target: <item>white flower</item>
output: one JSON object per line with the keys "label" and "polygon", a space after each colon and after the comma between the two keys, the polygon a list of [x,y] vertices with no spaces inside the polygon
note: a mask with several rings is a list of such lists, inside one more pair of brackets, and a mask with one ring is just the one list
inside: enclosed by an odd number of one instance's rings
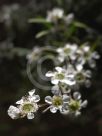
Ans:
{"label": "white flower", "polygon": [[63,17],[64,11],[62,9],[58,8],[54,8],[52,11],[48,11],[47,18],[45,19],[49,22],[53,22],[55,23],[59,20],[57,19],[62,19]]}
{"label": "white flower", "polygon": [[[40,100],[40,99],[39,95],[35,95],[34,92],[35,94],[35,90],[31,90],[29,93],[28,91],[29,95],[28,96],[22,97],[22,99],[16,102],[17,106],[18,107],[10,106],[10,107],[8,111],[9,116],[13,119],[19,117],[17,118],[22,117],[28,116],[26,117],[29,119],[33,119],[34,117],[34,113],[36,113],[39,107],[38,106],[37,102],[41,101]],[[16,115],[21,115],[19,116]]]}
{"label": "white flower", "polygon": [[88,43],[84,43],[83,46],[82,46],[79,48],[78,49],[76,52],[76,61],[75,61],[77,69],[82,69],[84,64],[88,64],[91,68],[93,68],[97,65],[96,64],[95,60],[100,58],[100,55],[95,51],[96,52],[92,52],[90,46],[89,47]]}
{"label": "white flower", "polygon": [[80,84],[81,82],[81,84],[84,83],[85,83],[86,85],[87,81],[91,81],[89,79],[91,78],[92,74],[90,70],[86,70],[82,69],[84,70],[79,70],[75,71],[75,77],[76,83]]}
{"label": "white flower", "polygon": [[100,56],[96,51],[91,53],[90,54],[87,59],[88,63],[91,68],[95,68],[96,66],[96,61],[95,60],[100,58]]}
{"label": "white flower", "polygon": [[20,117],[20,112],[19,108],[16,107],[11,105],[8,110],[8,114],[12,119],[16,119]]}
{"label": "white flower", "polygon": [[75,14],[72,13],[68,14],[68,15],[64,17],[65,23],[69,25],[70,24],[71,24],[74,18],[74,15]]}
{"label": "white flower", "polygon": [[78,92],[74,92],[73,95],[72,99],[71,97],[69,103],[64,105],[65,108],[64,109],[62,113],[65,114],[74,114],[76,116],[80,115],[82,113],[80,111],[81,109],[86,107],[88,102],[89,101],[85,100],[82,102],[81,98],[81,94]]}
{"label": "white flower", "polygon": [[38,58],[41,51],[38,47],[35,47],[32,52],[27,55],[27,59],[30,63],[31,62],[37,59]]}
{"label": "white flower", "polygon": [[25,97],[21,97],[23,98],[15,103],[19,105],[19,108],[21,112],[23,115],[24,116],[28,115],[27,116],[28,119],[33,119],[34,117],[34,113],[37,112],[38,108],[37,102],[41,101],[40,100],[40,99],[39,95],[35,95],[34,92],[35,94],[35,90],[31,90],[29,93],[28,91],[29,95]]}
{"label": "white flower", "polygon": [[67,44],[62,48],[58,48],[57,51],[59,54],[58,59],[61,63],[62,62],[68,57],[70,57],[70,59],[75,60],[76,58],[75,54],[78,47],[76,44]]}
{"label": "white flower", "polygon": [[63,109],[63,106],[64,104],[69,102],[70,97],[67,95],[54,95],[53,97],[49,96],[46,96],[45,98],[45,102],[49,104],[50,105],[49,108],[52,113],[56,113],[58,109],[61,113]]}
{"label": "white flower", "polygon": [[67,71],[69,70],[66,70],[60,67],[55,67],[56,72],[55,70],[55,72],[50,72],[52,71],[47,72],[46,75],[47,77],[51,77],[51,83],[54,84],[64,83],[68,85],[70,85],[70,86],[75,84],[74,76],[72,72],[71,73]]}

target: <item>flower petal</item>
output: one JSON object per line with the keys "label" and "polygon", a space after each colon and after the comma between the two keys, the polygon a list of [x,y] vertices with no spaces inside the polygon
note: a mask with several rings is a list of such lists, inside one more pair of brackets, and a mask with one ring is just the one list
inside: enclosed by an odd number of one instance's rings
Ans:
{"label": "flower petal", "polygon": [[49,104],[52,104],[52,97],[50,96],[46,96],[45,98],[45,102]]}
{"label": "flower petal", "polygon": [[[85,45],[84,47],[83,45],[83,51],[85,52],[89,52],[90,50],[90,46]],[[86,42],[86,44],[87,44],[87,43]]]}
{"label": "flower petal", "polygon": [[54,78],[52,78],[51,81],[52,84],[58,84],[59,82],[59,80]]}
{"label": "flower petal", "polygon": [[96,63],[95,60],[91,59],[89,59],[88,62],[91,68],[95,68],[96,67]]}
{"label": "flower petal", "polygon": [[66,103],[64,104],[63,105],[61,109],[60,107],[60,112],[63,114],[68,114],[70,112],[69,109],[68,104]]}
{"label": "flower petal", "polygon": [[59,55],[58,58],[59,61],[62,62],[63,62],[65,58],[63,57],[65,56]]}
{"label": "flower petal", "polygon": [[97,53],[96,51],[92,53],[92,58],[97,59],[101,58],[100,57],[100,54],[99,56],[98,51]]}
{"label": "flower petal", "polygon": [[53,106],[52,107],[51,105],[50,110],[52,113],[56,113],[57,112],[57,108]]}
{"label": "flower petal", "polygon": [[72,80],[66,79],[65,78],[62,82],[67,84],[71,86],[74,85],[76,84],[74,83],[76,83],[74,79]]}
{"label": "flower petal", "polygon": [[17,104],[21,104],[19,105],[23,104],[24,100],[23,102],[23,99],[20,100],[15,103]]}
{"label": "flower petal", "polygon": [[65,21],[68,25],[69,24],[73,21],[74,17],[74,15],[75,14],[71,13],[69,14],[65,17]]}
{"label": "flower petal", "polygon": [[85,73],[86,77],[91,78],[92,74],[93,73],[89,70],[88,69]]}
{"label": "flower petal", "polygon": [[75,114],[75,116],[78,116],[82,113],[80,111],[76,111]]}
{"label": "flower petal", "polygon": [[76,68],[79,72],[80,71],[83,69],[83,65],[81,64],[76,64]]}
{"label": "flower petal", "polygon": [[85,83],[85,85],[88,89],[91,85],[91,81],[90,80],[86,80]]}
{"label": "flower petal", "polygon": [[62,48],[58,48],[56,51],[59,53],[60,53],[64,50]]}
{"label": "flower petal", "polygon": [[46,77],[50,77],[54,76],[54,73],[50,71],[49,70],[46,74]]}
{"label": "flower petal", "polygon": [[34,114],[32,113],[28,113],[27,116],[28,119],[33,119],[34,118]]}
{"label": "flower petal", "polygon": [[64,70],[60,67],[55,67],[55,68],[58,72],[62,72]]}
{"label": "flower petal", "polygon": [[65,94],[64,96],[63,94],[63,101],[64,103],[68,103],[70,101],[70,97],[69,96]]}
{"label": "flower petal", "polygon": [[72,51],[76,51],[77,49],[77,44],[72,44],[71,47]]}
{"label": "flower petal", "polygon": [[75,100],[79,100],[81,98],[81,94],[78,92],[74,92],[73,96]]}
{"label": "flower petal", "polygon": [[60,86],[56,85],[51,88],[51,92],[55,95],[59,95],[60,94],[59,87]]}
{"label": "flower petal", "polygon": [[30,96],[33,96],[35,92],[35,89],[32,90],[28,92]]}
{"label": "flower petal", "polygon": [[81,104],[81,107],[85,108],[87,106],[88,102],[86,99],[85,102],[84,100]]}
{"label": "flower petal", "polygon": [[34,98],[34,102],[36,102],[40,101],[40,96],[39,95],[35,95]]}

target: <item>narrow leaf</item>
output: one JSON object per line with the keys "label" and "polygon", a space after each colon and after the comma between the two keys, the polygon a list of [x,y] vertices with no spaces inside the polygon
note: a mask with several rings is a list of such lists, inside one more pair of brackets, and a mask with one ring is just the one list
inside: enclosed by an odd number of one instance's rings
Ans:
{"label": "narrow leaf", "polygon": [[87,28],[89,27],[83,23],[75,21],[73,24],[77,27],[82,28],[88,29]]}
{"label": "narrow leaf", "polygon": [[43,31],[39,32],[36,36],[36,38],[41,38],[41,37],[46,35],[50,32],[48,31]]}
{"label": "narrow leaf", "polygon": [[46,20],[47,19],[40,18],[32,18],[27,21],[30,23],[51,23]]}

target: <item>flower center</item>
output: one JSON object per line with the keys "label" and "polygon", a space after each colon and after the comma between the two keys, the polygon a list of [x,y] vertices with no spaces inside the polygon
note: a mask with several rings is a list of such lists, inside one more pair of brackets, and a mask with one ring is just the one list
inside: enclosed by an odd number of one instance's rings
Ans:
{"label": "flower center", "polygon": [[85,78],[83,74],[81,73],[77,73],[76,76],[76,80],[79,81],[83,81]]}
{"label": "flower center", "polygon": [[56,76],[56,78],[61,80],[65,78],[63,77],[65,77],[63,73],[58,73]]}
{"label": "flower center", "polygon": [[64,51],[64,52],[67,56],[69,54],[71,50],[69,48],[65,48]]}
{"label": "flower center", "polygon": [[80,104],[79,101],[71,100],[71,102],[69,104],[69,108],[73,111],[75,111],[79,109],[80,108]]}
{"label": "flower center", "polygon": [[52,100],[52,104],[57,107],[61,106],[63,103],[63,101],[61,97],[59,96],[54,96]]}
{"label": "flower center", "polygon": [[30,103],[27,103],[23,105],[22,110],[26,113],[32,112],[34,109],[34,105]]}

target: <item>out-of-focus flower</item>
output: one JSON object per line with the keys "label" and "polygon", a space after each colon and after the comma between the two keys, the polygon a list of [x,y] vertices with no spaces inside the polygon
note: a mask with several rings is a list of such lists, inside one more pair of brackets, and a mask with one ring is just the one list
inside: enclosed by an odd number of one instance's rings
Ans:
{"label": "out-of-focus flower", "polygon": [[96,62],[95,60],[100,58],[100,56],[96,51],[92,52],[90,46],[89,47],[88,43],[84,43],[83,46],[79,46],[79,48],[77,44],[66,44],[62,49],[61,47],[56,50],[58,53],[58,59],[61,63],[65,61],[66,59],[68,62],[68,59],[70,63],[70,60],[72,64],[75,68],[76,67],[77,70],[82,70],[85,64],[87,64],[92,68],[94,68],[96,66]]}
{"label": "out-of-focus flower", "polygon": [[46,96],[45,98],[45,102],[49,104],[50,105],[49,108],[52,113],[56,113],[58,109],[61,113],[64,103],[65,104],[66,102],[68,104],[70,97],[67,95],[54,95],[53,97],[49,96]]}
{"label": "out-of-focus flower", "polygon": [[70,96],[70,102],[69,100],[68,104],[66,104],[63,106],[64,108],[62,111],[63,114],[74,114],[76,116],[80,115],[82,113],[80,111],[81,109],[86,107],[88,102],[86,101],[88,100],[84,100],[83,103],[81,99],[81,94],[78,92],[74,92],[73,95],[72,99]]}
{"label": "out-of-focus flower", "polygon": [[38,59],[39,55],[40,55],[41,51],[38,47],[35,47],[32,52],[27,55],[27,58],[29,62],[31,62],[37,59]]}
{"label": "out-of-focus flower", "polygon": [[100,58],[100,54],[99,56],[98,52],[95,51],[91,53],[87,60],[88,60],[88,63],[91,68],[95,68],[96,66],[96,61],[95,60]]}
{"label": "out-of-focus flower", "polygon": [[73,22],[74,18],[74,14],[72,13],[68,14],[68,15],[64,17],[64,20],[67,25],[69,25]]}
{"label": "out-of-focus flower", "polygon": [[70,25],[72,22],[74,18],[74,14],[72,13],[71,13],[67,15],[68,16],[64,15],[64,10],[60,8],[55,8],[50,11],[48,11],[46,19],[48,22],[57,23],[59,19],[60,21],[60,19],[63,20],[66,25]]}
{"label": "out-of-focus flower", "polygon": [[[92,75],[92,74],[90,70],[82,70],[78,71],[79,70],[75,71],[75,76],[76,84],[85,84],[88,88],[90,80],[90,79]],[[91,83],[90,84],[91,86]]]}
{"label": "out-of-focus flower", "polygon": [[77,44],[67,44],[62,48],[58,48],[57,51],[59,53],[58,58],[59,61],[62,62],[68,57],[73,60],[74,60],[76,56],[75,57],[75,52],[76,52],[78,47]]}
{"label": "out-of-focus flower", "polygon": [[52,71],[47,72],[46,75],[47,77],[51,77],[51,83],[53,84],[57,84],[61,82],[62,83],[66,83],[64,84],[70,85],[70,86],[75,84],[74,75],[73,73],[69,73],[69,71],[60,67],[55,67],[56,72],[55,70],[55,72],[50,72]]}
{"label": "out-of-focus flower", "polygon": [[18,116],[17,117],[18,113],[20,116],[18,117],[23,117],[27,116],[28,119],[33,119],[34,117],[34,113],[36,113],[39,107],[38,106],[37,102],[41,101],[40,100],[40,99],[39,95],[35,95],[34,92],[35,94],[35,90],[32,90],[30,91],[28,96],[22,97],[22,99],[16,102],[17,106],[18,107],[10,106],[10,107],[8,111],[8,115],[12,118],[17,118]]}
{"label": "out-of-focus flower", "polygon": [[96,65],[96,61],[95,60],[100,58],[100,55],[95,51],[92,52],[90,47],[89,44],[88,46],[86,42],[84,45],[79,48],[78,49],[76,52],[76,66],[81,69],[81,66],[85,65],[83,64],[87,64],[92,68],[94,68]]}
{"label": "out-of-focus flower", "polygon": [[54,8],[52,11],[48,11],[47,18],[45,19],[49,22],[51,22],[56,23],[58,20],[63,18],[64,12],[62,9],[58,8]]}
{"label": "out-of-focus flower", "polygon": [[7,26],[11,25],[12,21],[11,17],[12,13],[13,12],[18,10],[19,9],[19,5],[17,4],[13,4],[9,6],[7,5],[3,6],[0,13],[0,22],[4,22]]}

